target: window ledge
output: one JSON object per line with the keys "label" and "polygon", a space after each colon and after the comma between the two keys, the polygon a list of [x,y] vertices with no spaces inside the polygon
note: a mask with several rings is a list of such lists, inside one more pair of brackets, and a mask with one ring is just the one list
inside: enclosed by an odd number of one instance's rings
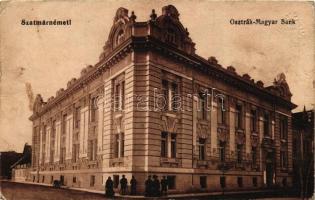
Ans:
{"label": "window ledge", "polygon": [[179,159],[175,158],[166,158],[162,157],[161,159],[161,163],[177,163],[177,164],[181,161]]}

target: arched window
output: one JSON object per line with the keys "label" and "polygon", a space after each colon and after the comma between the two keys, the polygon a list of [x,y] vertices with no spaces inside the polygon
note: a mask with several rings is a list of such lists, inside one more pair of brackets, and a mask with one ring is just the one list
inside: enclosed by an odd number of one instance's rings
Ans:
{"label": "arched window", "polygon": [[165,41],[171,43],[176,44],[176,33],[172,28],[168,28],[165,35]]}
{"label": "arched window", "polygon": [[124,38],[124,31],[122,30],[120,30],[117,35],[116,38],[116,46],[123,42]]}

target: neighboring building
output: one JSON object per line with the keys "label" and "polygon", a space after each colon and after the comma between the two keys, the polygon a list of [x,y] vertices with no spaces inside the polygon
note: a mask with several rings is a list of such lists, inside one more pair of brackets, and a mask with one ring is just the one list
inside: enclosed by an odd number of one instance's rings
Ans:
{"label": "neighboring building", "polygon": [[7,151],[5,152],[0,152],[0,180],[3,179],[11,179],[12,175],[12,169],[10,168],[12,164],[13,164],[22,157],[22,153],[18,153],[14,151]]}
{"label": "neighboring building", "polygon": [[304,111],[295,113],[294,112],[292,116],[293,126],[293,158],[294,180],[294,188],[297,189],[301,196],[312,196],[314,192],[314,110],[306,111],[304,107]]}
{"label": "neighboring building", "polygon": [[234,67],[230,66],[224,69],[213,56],[207,60],[195,54],[195,46],[186,28],[180,23],[178,10],[170,5],[162,8],[162,15],[157,16],[153,10],[148,21],[136,22],[136,17],[133,12],[128,17],[128,10],[124,8],[118,9],[107,41],[98,63],[82,70],[80,78],[69,81],[66,89],[60,89],[54,97],[50,97],[45,103],[40,95],[36,97],[33,114],[30,118],[33,123],[32,180],[38,182],[51,183],[55,180],[61,180],[65,185],[70,186],[104,190],[104,183],[108,176],[112,176],[116,187],[123,173],[129,180],[133,174],[137,180],[139,192],[143,192],[145,179],[149,175],[168,176],[170,192],[211,191],[251,189],[278,186],[292,186],[292,147],[291,110],[297,107],[291,101],[291,94],[283,73],[279,75],[271,86],[267,87],[260,81],[255,82],[248,74],[238,75]]}
{"label": "neighboring building", "polygon": [[31,145],[29,145],[26,143],[24,147],[23,153],[20,159],[13,164],[10,168],[12,169],[12,180],[17,181],[22,181],[31,180],[31,174],[30,176],[31,168],[31,158],[32,152]]}

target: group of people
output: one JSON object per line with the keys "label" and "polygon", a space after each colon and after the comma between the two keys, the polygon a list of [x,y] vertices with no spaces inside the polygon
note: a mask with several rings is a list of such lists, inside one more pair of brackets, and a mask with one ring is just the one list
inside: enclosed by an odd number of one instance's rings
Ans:
{"label": "group of people", "polygon": [[[109,176],[105,184],[105,196],[109,197],[113,197],[115,192],[114,191],[114,183],[110,176]],[[122,177],[119,182],[120,184],[120,192],[122,195],[126,195],[128,190],[128,182],[126,177],[124,176],[126,175],[122,175]],[[130,195],[135,195],[136,193],[136,188],[137,182],[134,176],[132,176],[132,179],[130,181]]]}
{"label": "group of people", "polygon": [[[152,197],[156,197],[167,194],[167,188],[168,184],[167,180],[165,176],[164,175],[160,182],[157,175],[153,175],[153,179],[152,180],[151,175],[149,175],[147,180],[145,182],[145,196]],[[105,196],[109,197],[113,197],[115,193],[114,190],[114,183],[110,176],[109,176],[105,184]],[[126,195],[128,191],[128,181],[124,174],[122,177],[119,181],[120,187],[120,194],[122,195]],[[134,176],[133,175],[130,181],[130,195],[135,195],[136,193],[137,182]]]}
{"label": "group of people", "polygon": [[145,196],[150,197],[157,197],[162,195],[166,195],[167,193],[167,188],[168,184],[167,180],[165,176],[162,177],[161,182],[159,180],[157,175],[153,175],[153,179],[152,180],[150,174],[145,182]]}

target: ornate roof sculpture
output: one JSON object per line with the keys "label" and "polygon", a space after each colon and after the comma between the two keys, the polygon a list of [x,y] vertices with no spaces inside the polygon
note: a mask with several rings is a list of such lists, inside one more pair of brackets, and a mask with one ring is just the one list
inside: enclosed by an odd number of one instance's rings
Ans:
{"label": "ornate roof sculpture", "polygon": [[289,101],[291,100],[292,94],[290,91],[289,87],[286,81],[286,78],[284,73],[281,73],[277,75],[277,76],[274,80],[273,85],[266,88],[267,89],[277,95]]}
{"label": "ornate roof sculpture", "polygon": [[115,46],[116,47],[123,42],[128,38],[131,36],[132,24],[136,23],[135,22],[136,17],[133,11],[130,17],[128,15],[128,10],[124,8],[120,7],[116,12],[116,14],[114,18],[112,27],[110,31],[109,35],[104,47],[103,46],[103,51],[100,56],[100,60],[104,59],[110,52],[114,50]]}
{"label": "ornate roof sculpture", "polygon": [[37,94],[37,95],[35,99],[33,107],[33,111],[34,113],[38,113],[40,112],[42,107],[44,103],[42,98],[40,94]]}

